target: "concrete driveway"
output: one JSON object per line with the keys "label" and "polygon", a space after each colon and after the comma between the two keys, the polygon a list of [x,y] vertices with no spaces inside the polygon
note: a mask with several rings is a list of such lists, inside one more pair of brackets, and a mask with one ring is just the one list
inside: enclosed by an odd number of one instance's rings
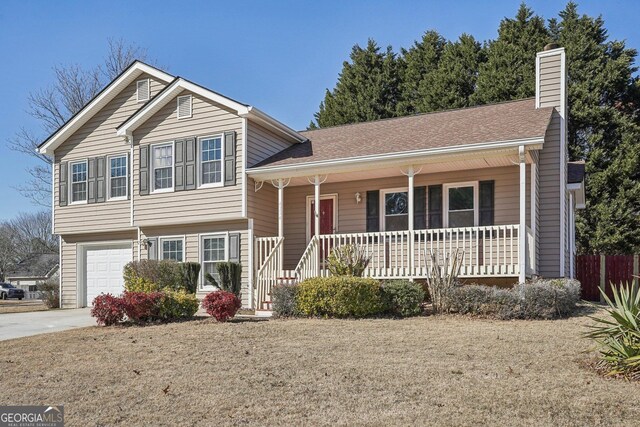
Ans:
{"label": "concrete driveway", "polygon": [[10,313],[0,314],[0,341],[45,333],[62,331],[74,328],[92,326],[96,325],[95,319],[90,316],[90,308],[83,308],[79,309],[71,309],[15,313]]}

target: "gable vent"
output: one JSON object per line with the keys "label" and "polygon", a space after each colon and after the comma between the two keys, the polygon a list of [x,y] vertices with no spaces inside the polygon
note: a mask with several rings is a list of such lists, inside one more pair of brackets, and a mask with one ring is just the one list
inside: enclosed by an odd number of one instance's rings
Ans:
{"label": "gable vent", "polygon": [[192,116],[192,98],[190,94],[185,96],[179,96],[177,99],[177,118],[180,119],[184,118],[188,118]]}
{"label": "gable vent", "polygon": [[141,102],[149,100],[150,96],[150,90],[149,79],[145,79],[143,80],[137,81],[137,102]]}

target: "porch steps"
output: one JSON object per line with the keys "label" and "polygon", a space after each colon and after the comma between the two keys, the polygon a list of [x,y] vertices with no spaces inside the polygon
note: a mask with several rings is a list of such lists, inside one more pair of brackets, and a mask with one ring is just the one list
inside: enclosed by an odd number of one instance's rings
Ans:
{"label": "porch steps", "polygon": [[[255,309],[256,316],[267,317],[271,317],[272,313],[272,305],[271,294],[270,292],[265,296],[269,299],[264,300],[259,303],[259,307]],[[276,285],[294,285],[298,283],[297,279],[294,277],[278,277],[276,280]]]}

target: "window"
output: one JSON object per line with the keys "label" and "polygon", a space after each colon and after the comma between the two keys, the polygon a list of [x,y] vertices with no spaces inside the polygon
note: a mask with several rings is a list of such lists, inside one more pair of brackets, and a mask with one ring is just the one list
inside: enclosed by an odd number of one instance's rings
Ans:
{"label": "window", "polygon": [[381,191],[381,201],[383,204],[382,210],[383,214],[383,230],[387,231],[406,230],[408,229],[408,191],[387,190],[385,191]]}
{"label": "window", "polygon": [[145,80],[141,80],[137,81],[136,86],[136,91],[137,101],[139,102],[143,102],[149,100],[150,96],[149,79],[143,79]]}
{"label": "window", "polygon": [[180,262],[184,262],[184,238],[159,238],[160,246],[160,259],[167,260],[172,260]]}
{"label": "window", "polygon": [[216,137],[200,139],[200,184],[203,185],[221,183],[222,179],[222,136],[218,136]]}
{"label": "window", "polygon": [[71,163],[71,203],[87,202],[87,161]]}
{"label": "window", "polygon": [[180,119],[184,118],[188,118],[192,116],[192,99],[191,95],[187,95],[183,96],[179,96],[177,99],[177,118]]}
{"label": "window", "polygon": [[445,227],[470,227],[477,224],[477,208],[478,204],[477,202],[478,186],[477,182],[472,183],[448,184],[444,185],[445,205]]}
{"label": "window", "polygon": [[127,155],[122,156],[112,157],[109,160],[109,199],[126,199],[127,197],[128,186],[127,173]]}
{"label": "window", "polygon": [[173,143],[168,144],[158,145],[152,147],[153,187],[153,191],[169,190],[173,190]]}
{"label": "window", "polygon": [[[224,234],[219,234],[217,235],[208,235],[202,237],[201,246],[201,261],[203,278],[208,273],[212,275],[219,282],[219,277],[216,266],[219,263],[228,261],[227,242],[227,236]],[[209,284],[202,281],[203,285]]]}

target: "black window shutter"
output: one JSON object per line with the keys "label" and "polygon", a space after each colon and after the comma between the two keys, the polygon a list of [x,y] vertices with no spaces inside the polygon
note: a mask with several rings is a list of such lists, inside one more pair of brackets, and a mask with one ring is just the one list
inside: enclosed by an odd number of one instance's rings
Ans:
{"label": "black window shutter", "polygon": [[132,170],[131,161],[131,157],[129,153],[127,155],[127,199],[131,199],[132,184],[131,175],[131,168]]}
{"label": "black window shutter", "polygon": [[420,230],[421,229],[426,229],[426,187],[414,187],[414,229]]}
{"label": "black window shutter", "polygon": [[149,188],[150,182],[150,172],[149,168],[150,162],[150,149],[149,145],[140,146],[140,159],[139,182],[139,195],[148,195],[150,190]]}
{"label": "black window shutter", "polygon": [[184,180],[185,174],[185,165],[184,152],[185,140],[176,140],[175,143],[174,175],[174,187],[175,191],[181,191],[185,190]]}
{"label": "black window shutter", "polygon": [[428,187],[428,225],[431,229],[443,227],[443,203],[442,199],[443,185],[432,185]]}
{"label": "black window shutter", "polygon": [[99,203],[106,201],[106,163],[106,157],[98,157],[95,159],[96,169],[95,175],[96,177],[96,197],[95,201]]}
{"label": "black window shutter", "polygon": [[229,131],[224,133],[224,175],[224,186],[236,185],[236,135],[235,131]]}
{"label": "black window shutter", "polygon": [[366,232],[375,232],[379,231],[380,227],[380,221],[379,202],[380,194],[379,190],[374,190],[366,192]]}
{"label": "black window shutter", "polygon": [[495,188],[495,183],[494,179],[489,181],[480,181],[479,186],[479,226],[489,226],[494,225],[494,210]]}
{"label": "black window shutter", "polygon": [[159,259],[158,258],[158,239],[156,238],[149,238],[147,239],[148,243],[147,249],[148,255],[148,259],[153,260]]}
{"label": "black window shutter", "polygon": [[185,148],[184,157],[184,171],[185,169],[184,188],[187,190],[191,190],[197,188],[197,179],[196,154],[197,156],[196,139],[194,138],[189,138],[184,141]]}
{"label": "black window shutter", "polygon": [[97,185],[96,178],[96,158],[90,158],[87,162],[87,203],[96,203],[97,199],[96,198],[96,189]]}
{"label": "black window shutter", "polygon": [[59,201],[59,206],[66,206],[68,203],[67,197],[68,199],[68,162],[60,162],[59,167],[59,187],[58,191]]}
{"label": "black window shutter", "polygon": [[240,233],[230,233],[229,236],[229,261],[231,262],[240,263]]}

